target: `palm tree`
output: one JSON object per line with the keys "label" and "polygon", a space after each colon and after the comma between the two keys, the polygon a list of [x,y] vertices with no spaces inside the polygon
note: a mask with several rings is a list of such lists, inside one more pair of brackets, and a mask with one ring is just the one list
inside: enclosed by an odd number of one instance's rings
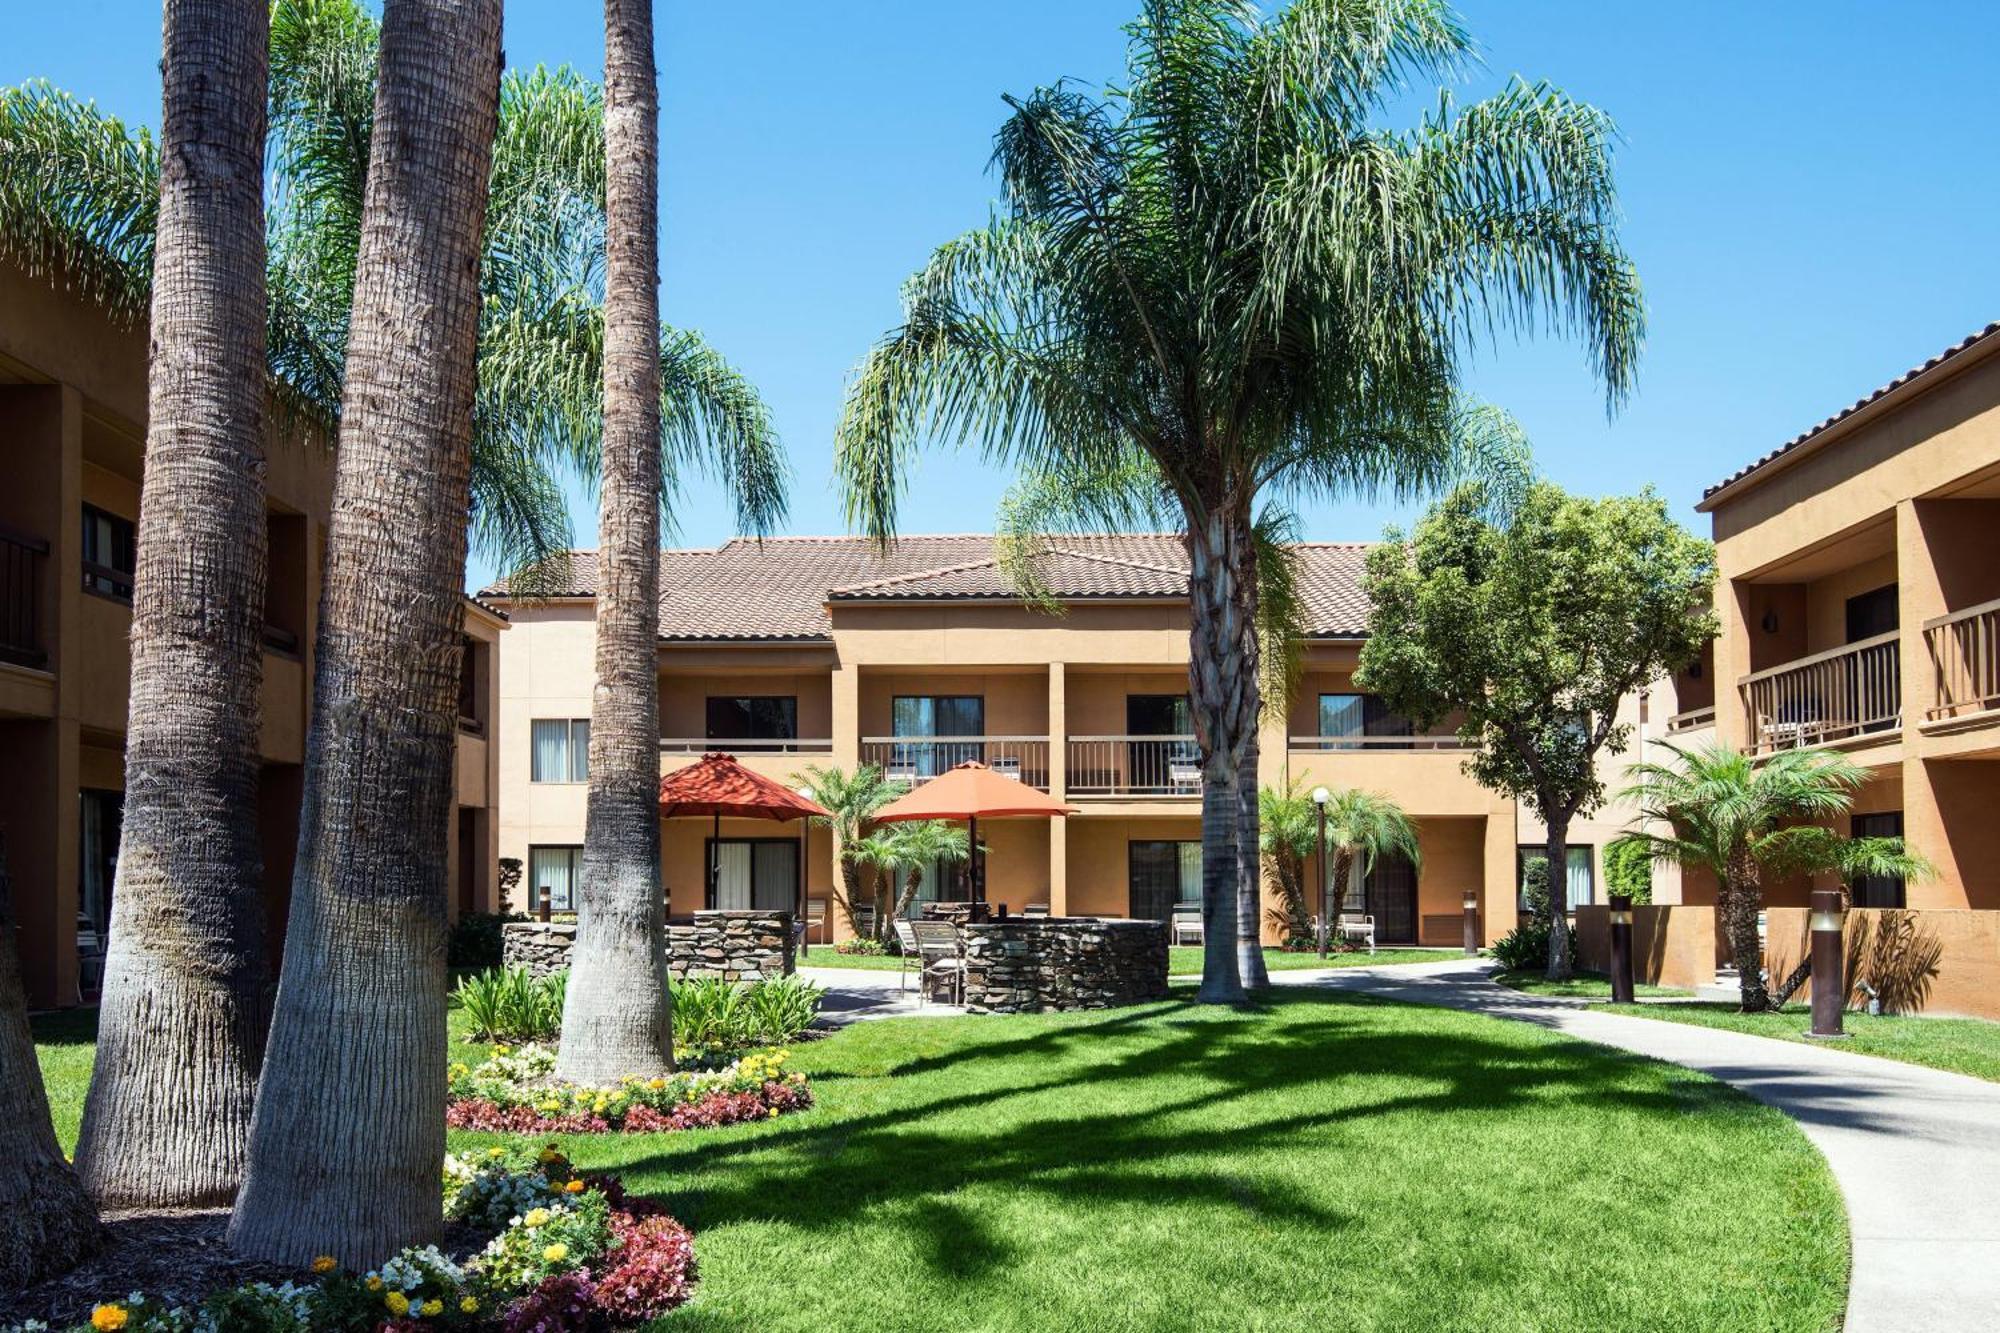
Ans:
{"label": "palm tree", "polygon": [[1332,790],[1325,805],[1326,845],[1333,864],[1330,875],[1334,898],[1328,909],[1329,926],[1378,860],[1394,856],[1420,866],[1421,854],[1416,827],[1397,803],[1387,796],[1353,787]]}
{"label": "palm tree", "polygon": [[665,949],[664,896],[660,883],[658,653],[661,509],[658,212],[658,82],[654,64],[652,0],[607,0],[605,133],[607,198],[602,474],[595,635],[596,682],[592,706],[583,883],[556,1075],[573,1082],[608,1086],[624,1076],[652,1077],[672,1070],[671,1007]]}
{"label": "palm tree", "polygon": [[1786,750],[1758,760],[1718,742],[1690,749],[1663,743],[1674,758],[1665,763],[1640,763],[1631,768],[1632,783],[1620,797],[1635,804],[1638,813],[1626,836],[1642,841],[1654,858],[1708,871],[1718,884],[1719,907],[1740,980],[1742,1013],[1763,1012],[1773,1007],[1764,969],[1758,922],[1766,876],[1837,874],[1844,884],[1867,874],[1922,880],[1934,872],[1928,861],[1905,850],[1901,838],[1849,838],[1826,826],[1851,811],[1855,791],[1867,781],[1868,770],[1842,754],[1818,750]]}
{"label": "palm tree", "polygon": [[907,859],[896,827],[878,827],[851,844],[843,842],[843,861],[850,857],[855,865],[866,873],[867,882],[873,887],[867,896],[872,908],[872,938],[886,944],[893,932],[894,908],[899,877],[905,868]]}
{"label": "palm tree", "polygon": [[878,937],[886,943],[893,929],[893,922],[907,913],[920,891],[925,872],[935,866],[965,864],[972,852],[968,831],[949,821],[936,820],[901,823],[878,829],[855,845],[856,858],[877,873],[876,919]]}
{"label": "palm tree", "polygon": [[269,1008],[261,850],[254,818],[257,779],[265,580],[264,204],[267,0],[170,0],[165,13],[163,163],[153,254],[148,422],[133,599],[125,812],[94,1068],[79,1145],[78,1172],[99,1203],[117,1208],[227,1204],[241,1175]]}
{"label": "palm tree", "polygon": [[28,1018],[16,943],[16,925],[3,856],[0,852],[0,1215],[8,1220],[0,1229],[0,1289],[20,1290],[44,1278],[68,1270],[94,1250],[103,1238],[95,1208],[79,1177],[65,1159],[56,1137]]}
{"label": "palm tree", "polygon": [[1309,901],[1305,877],[1316,849],[1317,837],[1315,811],[1310,796],[1301,790],[1299,779],[1292,779],[1283,790],[1267,786],[1259,791],[1259,843],[1264,861],[1277,887],[1278,901],[1269,911],[1270,922],[1286,940],[1308,938],[1311,932],[1310,921],[1314,909]]}
{"label": "palm tree", "polygon": [[1471,56],[1472,43],[1442,0],[1299,0],[1270,18],[1240,0],[1150,0],[1133,26],[1126,79],[1096,97],[1067,82],[1017,100],[995,143],[1005,209],[986,225],[944,245],[904,289],[904,321],[869,352],[853,383],[838,432],[837,459],[851,522],[887,541],[912,452],[929,438],[973,444],[1028,473],[1098,476],[1149,470],[1177,513],[1190,560],[1190,703],[1203,761],[1203,891],[1207,945],[1200,999],[1240,1001],[1241,893],[1255,882],[1254,787],[1240,777],[1259,714],[1258,578],[1254,524],[1261,499],[1408,492],[1436,485],[1454,468],[1460,361],[1471,339],[1496,327],[1580,331],[1614,403],[1630,386],[1643,323],[1637,279],[1617,240],[1607,117],[1542,85],[1519,85],[1461,110],[1447,98],[1412,131],[1382,125],[1386,110],[1420,81],[1449,77]]}
{"label": "palm tree", "polygon": [[[803,773],[816,801],[830,812],[828,817],[815,817],[813,823],[830,828],[835,839],[841,883],[834,896],[854,936],[862,937],[870,934],[860,928],[858,909],[863,905],[864,873],[874,852],[862,848],[871,814],[901,793],[901,786],[886,780],[881,766],[863,763],[850,773],[834,765],[807,767]],[[884,926],[878,913],[875,925],[878,931]]]}
{"label": "palm tree", "polygon": [[446,1048],[444,958],[448,843],[480,303],[480,257],[500,74],[500,0],[388,0],[384,13],[373,137],[360,238],[320,624],[298,857],[283,968],[252,1128],[248,1166],[229,1232],[232,1246],[249,1255],[299,1265],[324,1252],[357,1269],[439,1234]]}

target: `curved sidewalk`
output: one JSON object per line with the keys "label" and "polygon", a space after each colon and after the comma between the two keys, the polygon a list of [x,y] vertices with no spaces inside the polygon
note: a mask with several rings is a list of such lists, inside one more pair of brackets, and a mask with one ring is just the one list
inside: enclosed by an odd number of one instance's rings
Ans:
{"label": "curved sidewalk", "polygon": [[1835,1044],[1805,1044],[1666,1021],[1606,1014],[1583,1002],[1526,996],[1488,981],[1491,964],[1459,959],[1452,963],[1273,975],[1280,984],[1311,984],[1534,1023],[1570,1036],[1682,1065],[1713,1076],[1792,1116],[1827,1160],[1846,1200],[1853,1250],[1845,1333],[1930,1333],[2000,1329],[2000,1084],[1843,1051]]}

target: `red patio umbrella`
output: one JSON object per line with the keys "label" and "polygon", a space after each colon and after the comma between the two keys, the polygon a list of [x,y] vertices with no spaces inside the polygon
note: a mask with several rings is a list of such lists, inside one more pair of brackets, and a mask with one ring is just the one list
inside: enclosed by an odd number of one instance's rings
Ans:
{"label": "red patio umbrella", "polygon": [[[742,766],[731,754],[713,752],[704,754],[698,762],[663,776],[660,783],[661,818],[708,816],[715,822],[708,858],[708,900],[712,902],[717,888],[719,825],[722,817],[786,821],[831,815],[825,808],[776,781]],[[798,869],[801,894],[806,879],[803,855]],[[802,904],[795,903],[795,912],[801,912]]]}
{"label": "red patio umbrella", "polygon": [[923,784],[874,812],[870,818],[878,822],[910,822],[941,819],[968,821],[973,871],[973,902],[985,903],[984,865],[978,846],[977,823],[980,818],[1057,818],[1073,813],[1075,809],[1012,777],[995,772],[982,763],[970,760]]}

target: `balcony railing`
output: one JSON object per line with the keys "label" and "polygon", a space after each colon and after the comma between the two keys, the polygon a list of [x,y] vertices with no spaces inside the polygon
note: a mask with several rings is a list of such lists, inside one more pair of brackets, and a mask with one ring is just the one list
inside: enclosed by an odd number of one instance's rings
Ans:
{"label": "balcony railing", "polygon": [[1749,752],[1760,754],[1819,745],[1897,729],[1901,724],[1901,690],[1898,633],[1890,632],[1745,676],[1739,684],[1751,727]]}
{"label": "balcony railing", "polygon": [[1935,701],[1926,711],[1927,719],[1945,719],[2000,708],[2000,598],[1925,622],[1923,630],[1934,673]]}
{"label": "balcony railing", "polygon": [[0,527],[0,661],[42,670],[47,665],[47,653],[40,640],[39,619],[43,563],[49,552],[48,541]]}
{"label": "balcony railing", "polygon": [[1138,797],[1198,798],[1201,791],[1201,769],[1198,747],[1193,735],[1105,735],[1069,737],[1067,748],[1066,793],[1072,796],[1091,797],[1133,796]]}
{"label": "balcony railing", "polygon": [[1418,750],[1451,751],[1475,748],[1452,733],[1396,736],[1383,735],[1295,736],[1288,738],[1288,749],[1295,751],[1318,752],[1337,752],[1352,751],[1377,753]]}
{"label": "balcony railing", "polygon": [[737,754],[756,754],[829,753],[834,745],[831,739],[767,738],[661,738],[660,747],[662,754],[683,755],[698,755],[710,752]]}
{"label": "balcony railing", "polygon": [[862,762],[879,766],[889,780],[915,785],[950,770],[958,764],[975,761],[1044,791],[1049,788],[1049,739],[1045,736],[983,736],[894,737],[862,737],[860,755]]}
{"label": "balcony railing", "polygon": [[1714,705],[1695,709],[1670,715],[1665,723],[1668,734],[1680,734],[1714,726],[1716,719],[1716,711]]}

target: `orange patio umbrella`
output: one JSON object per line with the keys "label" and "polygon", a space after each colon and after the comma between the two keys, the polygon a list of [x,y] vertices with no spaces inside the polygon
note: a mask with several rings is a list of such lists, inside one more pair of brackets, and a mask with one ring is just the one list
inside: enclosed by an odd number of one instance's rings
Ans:
{"label": "orange patio umbrella", "polygon": [[[744,767],[730,754],[710,751],[694,764],[662,776],[659,789],[661,818],[704,816],[712,818],[715,830],[709,849],[707,900],[713,902],[717,887],[719,827],[721,817],[786,821],[831,815],[825,808],[774,780]],[[803,891],[806,869],[802,856],[799,868],[800,896]]]}
{"label": "orange patio umbrella", "polygon": [[911,822],[933,820],[964,820],[968,823],[973,871],[973,902],[985,904],[984,864],[979,848],[977,827],[979,818],[1063,818],[1075,810],[1049,795],[1014,778],[994,771],[981,762],[967,761],[918,786],[871,814],[876,822]]}

